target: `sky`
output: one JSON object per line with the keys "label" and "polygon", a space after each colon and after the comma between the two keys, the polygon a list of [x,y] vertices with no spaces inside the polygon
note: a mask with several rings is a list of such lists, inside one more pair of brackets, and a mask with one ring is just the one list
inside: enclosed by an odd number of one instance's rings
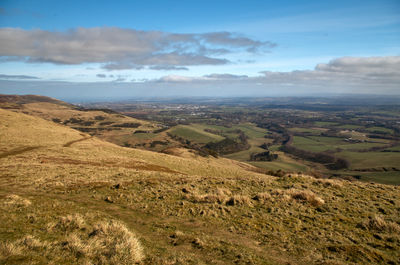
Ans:
{"label": "sky", "polygon": [[0,0],[0,93],[13,94],[40,94],[67,100],[116,100],[143,97],[178,97],[197,96],[220,97],[244,96],[248,97],[271,96],[294,96],[360,94],[400,95],[400,0],[328,1],[301,0],[265,1],[204,0],[200,1],[73,1],[34,1]]}

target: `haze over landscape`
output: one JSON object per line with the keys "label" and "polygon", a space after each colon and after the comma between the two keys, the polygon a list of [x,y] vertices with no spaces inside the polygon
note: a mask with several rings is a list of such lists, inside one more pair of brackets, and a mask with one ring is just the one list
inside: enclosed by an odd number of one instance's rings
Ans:
{"label": "haze over landscape", "polygon": [[399,0],[333,1],[95,1],[1,0],[0,9],[0,264],[183,264],[322,264],[326,265],[363,264],[400,264],[400,4]]}

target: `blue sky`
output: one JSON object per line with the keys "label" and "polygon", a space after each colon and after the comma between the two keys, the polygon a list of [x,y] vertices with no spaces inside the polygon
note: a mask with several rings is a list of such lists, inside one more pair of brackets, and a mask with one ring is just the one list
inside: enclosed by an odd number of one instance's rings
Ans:
{"label": "blue sky", "polygon": [[40,93],[63,98],[78,98],[77,91],[108,97],[117,95],[121,97],[152,96],[184,96],[197,95],[212,96],[275,95],[277,90],[283,95],[297,95],[333,93],[347,93],[400,94],[399,82],[400,66],[400,1],[224,1],[31,1],[1,0],[0,5],[0,93]]}

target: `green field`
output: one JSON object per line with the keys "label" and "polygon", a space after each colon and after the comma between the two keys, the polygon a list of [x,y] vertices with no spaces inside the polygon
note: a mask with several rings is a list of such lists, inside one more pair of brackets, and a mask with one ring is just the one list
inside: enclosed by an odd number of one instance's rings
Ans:
{"label": "green field", "polygon": [[366,128],[366,130],[372,132],[376,131],[380,132],[393,134],[393,130],[388,128],[380,127],[368,127],[370,128]]}
{"label": "green field", "polygon": [[275,171],[280,169],[287,172],[306,172],[310,169],[307,166],[299,163],[293,163],[285,161],[280,161],[279,160],[275,161],[267,162],[263,161],[259,161],[249,162],[249,164],[251,164],[257,167]]}
{"label": "green field", "polygon": [[300,149],[307,151],[316,152],[323,152],[329,150],[335,151],[339,148],[345,150],[359,150],[368,149],[373,147],[382,146],[382,143],[371,143],[367,142],[359,143],[347,143],[341,138],[335,137],[313,136],[307,137],[297,136],[293,136],[293,146]]}
{"label": "green field", "polygon": [[247,150],[242,151],[226,155],[225,157],[236,160],[243,161],[247,161],[250,159],[250,155],[253,153],[257,153],[264,152],[265,150],[261,148],[256,146],[253,146]]}
{"label": "green field", "polygon": [[400,184],[400,172],[396,171],[395,172],[391,171],[393,172],[379,172],[363,173],[361,176],[361,180],[364,181],[373,182],[377,182],[385,184],[398,185]]}
{"label": "green field", "polygon": [[222,136],[210,133],[195,127],[196,126],[188,125],[178,125],[169,130],[170,133],[177,136],[181,137],[185,139],[199,143],[205,143],[223,140],[224,138]]}
{"label": "green field", "polygon": [[332,172],[334,175],[334,173],[338,173],[342,175],[343,176],[360,176],[359,180],[366,182],[376,182],[386,184],[395,185],[399,185],[400,183],[400,171],[390,171],[384,172],[386,171],[378,172],[368,172],[350,171],[336,172]]}
{"label": "green field", "polygon": [[359,129],[360,127],[359,125],[345,124],[344,125],[334,126],[337,128],[347,129],[352,130]]}
{"label": "green field", "polygon": [[323,128],[307,128],[297,127],[293,127],[295,128],[291,128],[288,130],[292,132],[305,133],[309,133],[317,135],[318,135],[322,132],[327,130]]}
{"label": "green field", "polygon": [[347,159],[350,163],[350,168],[353,169],[379,168],[386,167],[390,168],[391,167],[400,167],[400,153],[390,152],[358,152],[344,151],[337,154],[337,156]]}
{"label": "green field", "polygon": [[336,122],[330,122],[318,121],[313,123],[315,124],[313,125],[320,127],[327,127],[340,125]]}
{"label": "green field", "polygon": [[400,145],[397,146],[396,146],[389,148],[385,149],[385,150],[394,151],[400,151]]}

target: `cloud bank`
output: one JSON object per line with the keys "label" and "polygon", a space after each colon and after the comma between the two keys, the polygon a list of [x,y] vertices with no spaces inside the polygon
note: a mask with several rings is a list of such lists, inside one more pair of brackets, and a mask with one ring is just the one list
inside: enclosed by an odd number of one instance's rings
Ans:
{"label": "cloud bank", "polygon": [[8,78],[0,80],[0,93],[19,93],[40,94],[63,98],[84,97],[88,99],[95,97],[100,97],[104,100],[116,98],[122,99],[132,97],[169,97],[192,96],[226,97],[243,96],[305,96],[339,94],[365,94],[400,95],[400,56],[388,56],[384,57],[344,57],[335,59],[325,63],[317,64],[313,70],[307,70],[284,72],[261,71],[257,76],[238,75],[226,73],[217,73],[198,76],[170,75],[155,79],[138,80],[128,76],[96,74],[98,78],[115,77],[115,81],[83,83],[73,82],[30,81],[26,80],[22,81],[13,80]]}
{"label": "cloud bank", "polygon": [[282,87],[297,87],[320,88],[322,91],[328,89],[335,89],[341,91],[347,88],[354,88],[361,91],[375,88],[378,93],[388,89],[393,90],[397,88],[397,91],[400,95],[400,56],[388,56],[384,57],[345,57],[334,59],[327,63],[317,64],[314,70],[299,70],[288,72],[278,72],[264,71],[260,72],[261,76],[250,77],[243,75],[219,74],[211,74],[198,77],[177,76],[177,75],[165,76],[155,81],[157,82],[178,83],[176,82],[211,83],[219,84],[236,82],[245,85],[252,85]]}
{"label": "cloud bank", "polygon": [[61,64],[104,63],[103,68],[107,70],[138,69],[148,66],[155,70],[160,69],[170,69],[177,68],[183,70],[185,66],[198,65],[213,65],[228,64],[229,60],[221,56],[231,53],[244,51],[250,53],[262,52],[277,46],[272,42],[255,40],[230,32],[217,32],[198,34],[181,34],[156,31],[143,31],[113,27],[97,27],[95,28],[78,28],[63,32],[56,32],[37,29],[33,30],[27,30],[16,28],[0,28],[0,56],[12,60],[18,60],[30,62],[43,62]]}
{"label": "cloud bank", "polygon": [[28,80],[41,79],[39,78],[34,76],[24,75],[12,75],[0,74],[0,79],[9,79],[24,80]]}

